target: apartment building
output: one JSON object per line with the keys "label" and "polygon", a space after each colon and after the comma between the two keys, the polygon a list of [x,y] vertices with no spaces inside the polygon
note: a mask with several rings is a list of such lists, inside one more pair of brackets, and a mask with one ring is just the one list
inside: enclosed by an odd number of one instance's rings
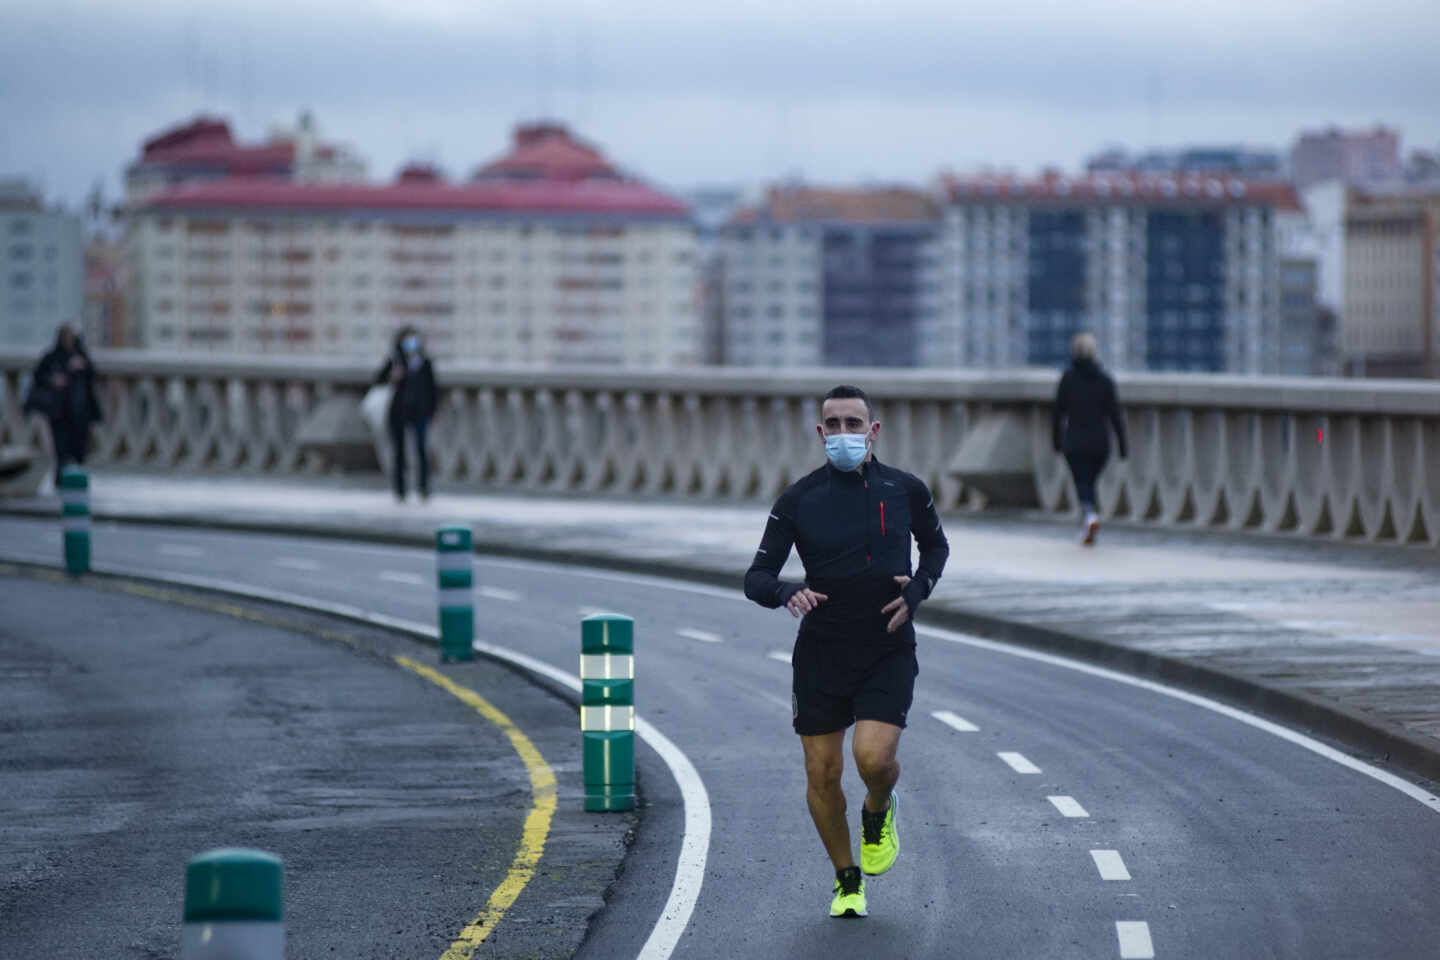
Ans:
{"label": "apartment building", "polygon": [[1007,177],[944,178],[943,304],[920,358],[921,366],[1061,365],[1068,360],[1070,336],[1083,329],[1096,334],[1105,363],[1116,369],[1267,373],[1279,370],[1279,320],[1276,212],[1296,209],[1295,191],[1284,183],[1198,175],[1152,176],[1132,173],[1069,178],[1053,173],[1034,179]]}
{"label": "apartment building", "polygon": [[247,177],[183,183],[150,195],[134,212],[131,224],[129,314],[139,319],[145,345],[157,349],[379,357],[403,324],[421,329],[436,355],[497,364],[679,366],[698,362],[703,344],[697,293],[696,231],[685,204],[624,173],[557,124],[519,126],[512,149],[459,183],[414,166],[386,185]]}
{"label": "apartment building", "polygon": [[47,209],[38,193],[22,180],[0,181],[0,343],[16,348],[38,348],[53,341],[59,324],[69,323],[81,330],[85,286],[80,217],[57,209]]}
{"label": "apartment building", "polygon": [[724,363],[749,366],[913,366],[940,309],[939,204],[922,191],[894,188],[841,190],[792,185],[771,188],[762,203],[739,210],[720,231],[723,305],[722,338]]}
{"label": "apartment building", "polygon": [[1406,171],[1400,155],[1400,133],[1394,129],[1379,126],[1370,131],[1347,131],[1336,128],[1301,133],[1291,149],[1291,175],[1296,188],[1303,190],[1317,183],[1335,179],[1351,185],[1382,183],[1401,179]]}
{"label": "apartment building", "polygon": [[1440,193],[1399,188],[1393,191],[1356,191],[1351,194],[1345,218],[1345,299],[1340,335],[1346,373],[1365,376],[1440,377],[1440,233]]}

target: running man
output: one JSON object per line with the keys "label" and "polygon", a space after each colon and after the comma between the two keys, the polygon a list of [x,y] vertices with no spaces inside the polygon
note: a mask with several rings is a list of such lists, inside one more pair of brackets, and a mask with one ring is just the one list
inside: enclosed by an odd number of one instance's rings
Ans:
{"label": "running man", "polygon": [[[829,462],[787,488],[773,506],[759,550],[745,577],[745,596],[768,608],[784,607],[802,619],[792,655],[793,725],[803,744],[809,811],[836,873],[831,917],[867,915],[864,875],[881,875],[891,868],[899,852],[896,785],[900,773],[897,750],[918,673],[912,617],[920,603],[929,596],[950,552],[930,492],[919,478],[879,462],[871,449],[880,431],[865,393],[857,386],[840,385],[825,394],[818,431]],[[845,730],[854,724],[852,751],[867,792],[861,815],[861,855],[858,867],[853,856],[842,785]],[[806,568],[803,584],[778,579],[793,544]],[[911,536],[921,548],[918,569],[911,575]]]}

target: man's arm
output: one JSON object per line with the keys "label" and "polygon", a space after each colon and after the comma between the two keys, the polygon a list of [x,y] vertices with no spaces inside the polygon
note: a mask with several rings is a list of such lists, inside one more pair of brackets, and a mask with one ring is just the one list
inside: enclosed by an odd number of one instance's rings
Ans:
{"label": "man's arm", "polygon": [[901,592],[912,618],[920,602],[929,596],[942,573],[949,554],[949,546],[936,508],[928,487],[919,478],[912,478],[910,491],[911,511],[911,533],[919,547],[920,555],[915,574]]}
{"label": "man's arm", "polygon": [[786,604],[804,585],[780,580],[779,574],[787,559],[794,542],[793,498],[787,492],[777,500],[770,514],[763,537],[754,559],[744,578],[744,590],[746,597],[767,608],[776,608]]}

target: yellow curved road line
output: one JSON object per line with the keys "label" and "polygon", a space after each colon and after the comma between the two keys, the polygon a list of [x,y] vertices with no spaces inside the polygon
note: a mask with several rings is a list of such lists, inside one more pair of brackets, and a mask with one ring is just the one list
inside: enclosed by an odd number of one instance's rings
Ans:
{"label": "yellow curved road line", "polygon": [[492,893],[484,910],[466,926],[442,955],[440,960],[469,960],[513,904],[529,881],[541,857],[557,802],[556,778],[552,770],[529,738],[503,713],[474,691],[459,685],[438,671],[400,654],[394,658],[396,662],[441,687],[471,707],[504,732],[527,769],[532,789],[532,807],[525,820],[519,849],[505,878]]}

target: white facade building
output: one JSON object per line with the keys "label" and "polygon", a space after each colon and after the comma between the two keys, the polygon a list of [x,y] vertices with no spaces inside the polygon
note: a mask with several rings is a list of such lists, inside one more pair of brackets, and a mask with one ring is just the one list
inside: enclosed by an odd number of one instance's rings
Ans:
{"label": "white facade building", "polygon": [[431,172],[409,169],[391,186],[236,180],[177,187],[152,197],[134,215],[130,239],[130,310],[142,325],[144,346],[158,349],[380,357],[399,328],[410,324],[423,331],[435,356],[498,364],[680,366],[699,363],[702,349],[696,231],[684,204],[614,171],[557,127],[520,128],[516,150],[463,183],[446,183]]}
{"label": "white facade building", "polygon": [[1295,209],[1294,193],[1287,185],[1214,177],[1123,174],[1070,179],[1052,174],[1033,180],[987,177],[941,181],[948,203],[944,218],[944,306],[927,341],[937,345],[925,365],[993,368],[1026,365],[1056,366],[1068,362],[1070,337],[1083,329],[1095,334],[1105,363],[1115,369],[1185,370],[1258,374],[1275,372],[1279,365],[1277,211]]}
{"label": "white facade building", "polygon": [[84,258],[80,217],[44,207],[41,199],[22,182],[9,181],[0,183],[0,342],[9,347],[38,349],[53,342],[59,325],[67,322],[82,331],[84,295]]}

